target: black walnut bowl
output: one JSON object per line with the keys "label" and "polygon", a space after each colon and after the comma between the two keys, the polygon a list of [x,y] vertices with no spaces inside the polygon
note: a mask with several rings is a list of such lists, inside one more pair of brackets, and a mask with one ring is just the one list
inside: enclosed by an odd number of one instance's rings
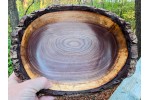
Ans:
{"label": "black walnut bowl", "polygon": [[25,16],[21,19],[19,24],[16,28],[12,33],[12,58],[14,66],[14,71],[18,77],[22,80],[30,79],[35,78],[41,76],[47,77],[52,84],[51,88],[47,90],[42,90],[39,92],[48,95],[60,95],[82,93],[91,92],[95,92],[100,91],[110,86],[119,82],[129,74],[131,69],[133,69],[136,63],[137,57],[137,39],[134,33],[132,33],[130,25],[122,19],[116,15],[110,12],[103,9],[99,9],[85,6],[52,6],[42,10],[36,11],[27,16]]}

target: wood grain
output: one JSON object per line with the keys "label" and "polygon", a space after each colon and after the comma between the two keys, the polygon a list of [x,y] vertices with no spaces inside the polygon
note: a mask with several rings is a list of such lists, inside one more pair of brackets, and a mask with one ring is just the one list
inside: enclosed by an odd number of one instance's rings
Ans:
{"label": "wood grain", "polygon": [[[48,78],[53,84],[52,90],[71,91],[87,90],[88,89],[96,88],[106,83],[114,78],[123,66],[125,63],[128,55],[126,43],[124,36],[117,24],[116,24],[109,18],[102,15],[97,14],[83,11],[63,11],[59,12],[49,13],[38,18],[29,25],[24,34],[21,45],[21,56],[24,67],[29,76],[33,78],[40,76],[44,76]],[[70,45],[77,45],[77,47],[73,47]]]}
{"label": "wood grain", "polygon": [[[68,81],[64,82],[63,80],[57,81],[59,80],[51,80],[53,83],[53,88],[46,90],[42,90],[36,94],[39,95],[70,95],[84,93],[88,93],[102,91],[113,86],[114,85],[120,82],[125,78],[133,74],[138,55],[137,52],[137,38],[135,34],[131,30],[130,24],[115,14],[111,12],[104,9],[98,9],[93,7],[73,5],[56,6],[54,5],[41,10],[35,11],[29,15],[24,16],[20,21],[18,25],[12,33],[12,44],[10,52],[11,52],[11,56],[13,63],[15,75],[22,80],[27,80],[31,78],[35,78],[44,75],[35,70],[33,66],[34,64],[30,62],[30,60],[33,62],[37,59],[31,60],[33,58],[29,58],[29,52],[33,52],[32,49],[32,43],[27,42],[35,42],[31,38],[33,34],[37,33],[38,29],[42,29],[43,27],[47,27],[52,25],[59,24],[68,23],[68,27],[72,26],[73,27],[78,27],[74,24],[86,24],[91,26],[87,29],[89,30],[94,28],[98,27],[98,30],[102,29],[101,34],[108,35],[108,38],[113,37],[116,39],[111,38],[112,42],[108,41],[102,41],[102,43],[106,43],[110,45],[111,48],[110,51],[116,50],[112,54],[117,56],[110,62],[113,62],[110,67],[105,68],[107,69],[104,75],[98,75],[95,77],[88,79],[83,79],[75,78],[79,81],[74,82]],[[62,44],[68,44],[66,46],[78,46],[84,43],[90,43],[88,42],[82,42],[75,38],[74,42],[66,42]],[[97,34],[96,37],[100,36],[98,32],[94,31],[92,34]],[[38,33],[44,33],[44,32],[49,33],[45,30]],[[115,44],[115,40],[117,45],[112,47],[112,44]],[[101,40],[96,40],[99,45]],[[87,70],[94,67],[88,66]],[[90,54],[99,54],[93,52]],[[82,58],[86,59],[82,55],[81,59]],[[73,24],[73,25],[69,26],[69,24]],[[93,38],[92,41],[96,41]],[[34,43],[37,45],[38,47],[38,43]],[[64,25],[60,27],[65,27]],[[82,30],[79,26],[78,28]],[[78,34],[80,32],[75,32]],[[98,66],[94,68],[99,68]],[[47,46],[44,47],[47,48]],[[86,56],[89,57],[91,56]]]}

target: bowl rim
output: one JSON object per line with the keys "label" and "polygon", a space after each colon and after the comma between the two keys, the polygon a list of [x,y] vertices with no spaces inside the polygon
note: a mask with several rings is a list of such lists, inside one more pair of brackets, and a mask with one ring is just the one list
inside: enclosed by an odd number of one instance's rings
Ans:
{"label": "bowl rim", "polygon": [[[133,33],[131,31],[127,31],[125,30],[130,30],[130,25],[120,18],[117,17],[119,16],[114,15],[114,14],[103,9],[98,9],[90,7],[84,6],[75,6],[71,5],[73,6],[55,6],[49,7],[45,9],[42,11],[32,13],[31,15],[38,16],[35,14],[38,14],[40,12],[47,11],[49,8],[49,11],[52,10],[55,12],[62,10],[60,9],[67,10],[78,10],[92,12],[96,14],[100,14],[104,16],[106,16],[119,25],[120,25],[124,26],[119,29],[124,32],[122,34],[122,35],[126,35],[130,37],[127,37],[125,36],[126,41],[130,43],[128,44],[127,42],[126,45],[128,49],[129,50],[125,50],[128,52],[133,54],[134,53],[130,51],[132,50],[129,48],[137,46],[132,44],[137,44],[134,40],[136,39],[131,38],[130,35],[131,34]],[[130,64],[131,60],[136,62],[137,57],[135,57],[131,55],[131,58],[130,56],[126,56],[129,57],[125,60],[127,61],[123,63],[126,65],[124,66],[122,66],[122,68],[119,69],[117,73],[116,76],[112,77],[115,78],[117,75],[118,74],[119,74],[121,69],[124,67],[125,67],[127,68],[124,69],[128,69],[129,66],[131,65]],[[23,73],[19,75],[21,76],[17,75],[22,79],[25,78],[25,75],[27,79],[30,78],[26,76],[29,76],[24,72],[20,72]],[[26,16],[26,18],[23,22],[27,21],[28,16],[27,18]],[[18,34],[14,37],[21,35],[16,32],[14,32]],[[28,23],[28,24],[27,26],[26,24],[26,29],[29,24],[30,24],[32,23]],[[99,86],[100,87],[104,85],[106,83],[107,83],[106,81],[103,85]],[[37,18],[32,17],[31,19],[33,18],[34,20]],[[129,65],[128,67],[126,67],[128,63]],[[58,91],[54,89],[53,89],[51,90]],[[79,90],[76,90],[72,92],[78,91]],[[54,11],[54,8],[58,8],[56,9]],[[20,24],[25,24],[21,22]],[[73,90],[70,90],[70,93],[72,93],[71,91]],[[99,87],[94,87],[94,88],[98,88]],[[55,93],[58,94],[59,94],[59,92]],[[17,69],[15,72],[17,73]],[[61,90],[59,91],[63,91],[65,90]],[[22,37],[20,36],[21,38],[22,41]],[[24,33],[23,31],[22,35]],[[110,81],[112,80],[107,81],[109,82]],[[45,12],[48,13],[50,12]],[[24,28],[23,30],[25,30]],[[18,32],[20,32],[19,30]],[[137,55],[136,53],[135,55]],[[114,71],[116,71],[115,69]],[[93,89],[92,87],[91,89]],[[64,8],[66,9],[63,9]],[[70,9],[71,8],[73,9]],[[98,11],[100,12],[97,12]],[[20,60],[21,62],[21,59]]]}

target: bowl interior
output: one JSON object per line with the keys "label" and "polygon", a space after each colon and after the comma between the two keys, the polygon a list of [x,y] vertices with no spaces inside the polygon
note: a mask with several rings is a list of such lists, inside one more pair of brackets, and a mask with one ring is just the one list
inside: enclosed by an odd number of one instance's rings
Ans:
{"label": "bowl interior", "polygon": [[117,44],[115,38],[112,33],[111,33],[107,30],[104,28],[97,25],[87,23],[73,22],[59,22],[57,23],[49,24],[42,27],[35,31],[30,37],[28,41],[28,47],[27,52],[28,58],[32,67],[35,71],[41,75],[46,77],[51,80],[66,82],[70,82],[68,81],[75,82],[95,79],[98,77],[100,77],[109,70],[113,63],[116,59],[117,51]]}
{"label": "bowl interior", "polygon": [[74,91],[85,90],[95,88],[100,86],[106,83],[115,77],[125,63],[128,55],[126,43],[124,36],[119,26],[115,23],[109,18],[105,16],[99,14],[83,11],[59,11],[61,12],[56,12],[45,14],[35,20],[29,25],[25,31],[22,41],[21,46],[21,57],[24,67],[30,78],[33,78],[41,76],[45,76],[51,81],[53,85],[52,90],[70,91]]}

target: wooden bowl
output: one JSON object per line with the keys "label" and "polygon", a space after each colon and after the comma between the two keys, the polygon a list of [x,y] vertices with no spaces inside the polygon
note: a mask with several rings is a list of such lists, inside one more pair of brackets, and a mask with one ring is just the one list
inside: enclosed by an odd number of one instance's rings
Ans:
{"label": "wooden bowl", "polygon": [[[42,76],[47,77],[52,84],[51,90],[45,90],[47,94],[60,95],[65,94],[75,93],[79,93],[85,91],[87,92],[96,89],[95,91],[100,91],[96,88],[101,88],[107,83],[111,82],[120,73],[123,68],[125,69],[121,72],[125,72],[125,74],[120,74],[122,78],[128,71],[126,71],[131,65],[130,63],[133,58],[137,58],[136,54],[132,55],[131,49],[131,44],[136,44],[135,39],[131,39],[134,35],[130,36],[131,32],[125,30],[130,29],[128,24],[115,15],[107,11],[90,7],[82,6],[55,6],[53,7],[49,7],[43,10],[35,12],[30,15],[23,18],[20,22],[20,27],[16,29],[14,37],[17,39],[20,39],[19,46],[18,55],[20,67],[15,70],[17,74],[21,79],[25,79],[34,78]],[[134,49],[134,54],[138,49]],[[117,80],[121,79],[121,78],[117,78]],[[129,53],[131,56],[130,58]]]}

